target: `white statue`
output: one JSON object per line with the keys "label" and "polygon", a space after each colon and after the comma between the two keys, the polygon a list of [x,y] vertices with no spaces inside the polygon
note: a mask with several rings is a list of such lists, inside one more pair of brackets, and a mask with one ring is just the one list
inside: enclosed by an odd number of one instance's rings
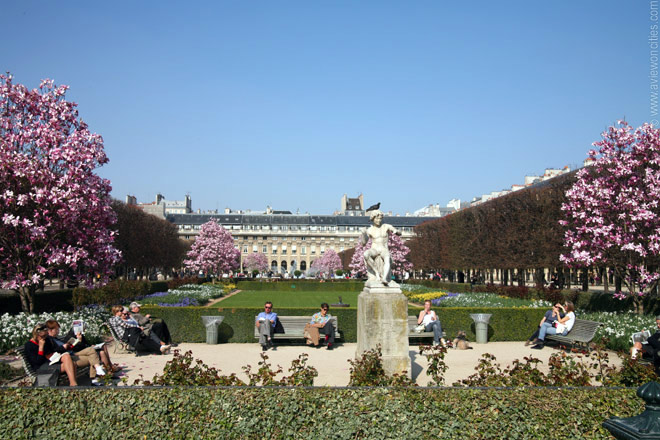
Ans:
{"label": "white statue", "polygon": [[370,220],[374,224],[361,233],[360,240],[363,245],[367,243],[370,238],[372,241],[372,247],[364,252],[364,259],[368,274],[368,278],[365,287],[398,287],[398,284],[391,279],[391,258],[388,247],[388,235],[390,232],[401,236],[401,232],[389,224],[383,224],[383,213],[377,209],[370,212]]}

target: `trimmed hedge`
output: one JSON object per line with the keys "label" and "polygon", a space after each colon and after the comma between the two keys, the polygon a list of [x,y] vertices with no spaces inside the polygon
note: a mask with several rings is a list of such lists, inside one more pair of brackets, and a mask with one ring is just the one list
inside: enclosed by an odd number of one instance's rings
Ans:
{"label": "trimmed hedge", "polygon": [[[34,312],[37,313],[65,311],[68,312],[73,311],[72,297],[73,293],[73,289],[64,289],[62,290],[50,290],[42,292],[36,292],[34,300]],[[13,293],[12,294],[0,295],[0,313],[19,314],[22,310],[20,298],[17,294]]]}
{"label": "trimmed hedge", "polygon": [[237,289],[244,290],[263,290],[280,291],[292,289],[305,291],[309,291],[356,292],[362,291],[364,287],[364,281],[360,280],[337,280],[322,282],[318,280],[289,280],[285,281],[236,281]]}
{"label": "trimmed hedge", "polygon": [[[219,342],[254,342],[254,318],[264,308],[246,308],[164,307],[143,305],[142,312],[165,320],[174,340],[178,342],[204,342],[206,338],[206,331],[201,319],[201,315],[223,315],[224,319],[218,330],[219,334]],[[529,308],[444,308],[435,308],[443,327],[449,337],[453,337],[458,330],[465,330],[469,340],[475,341],[475,325],[469,315],[473,313],[492,313],[488,331],[490,341],[523,341],[533,333],[546,310]],[[343,342],[357,342],[357,308],[333,308],[330,313],[337,317]],[[319,308],[278,308],[274,311],[282,316],[312,316]],[[420,308],[410,307],[408,315],[418,315]]]}
{"label": "trimmed hedge", "polygon": [[17,388],[0,389],[0,407],[4,408],[0,424],[0,437],[13,439],[74,437],[112,440],[142,438],[212,438],[235,439],[259,438],[394,439],[408,438],[425,439],[502,439],[540,438],[547,439],[611,439],[611,435],[601,426],[603,421],[614,416],[629,417],[644,411],[644,402],[635,396],[635,389],[581,388],[454,389],[450,388],[364,388],[342,389],[314,388],[238,388],[175,387],[171,388],[43,389]]}

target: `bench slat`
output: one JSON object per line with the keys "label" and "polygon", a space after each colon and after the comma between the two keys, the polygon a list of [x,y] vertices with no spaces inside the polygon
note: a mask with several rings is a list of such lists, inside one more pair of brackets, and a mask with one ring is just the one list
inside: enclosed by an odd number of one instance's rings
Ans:
{"label": "bench slat", "polygon": [[[304,339],[303,334],[305,325],[310,322],[311,317],[303,316],[277,316],[284,329],[285,333],[273,333],[273,339]],[[338,339],[342,337],[338,329],[337,316],[331,316],[331,321],[335,330],[335,338]],[[254,337],[259,338],[258,330],[255,325],[254,332]],[[319,329],[321,334],[323,334],[322,329]],[[255,315],[255,323],[257,318]]]}

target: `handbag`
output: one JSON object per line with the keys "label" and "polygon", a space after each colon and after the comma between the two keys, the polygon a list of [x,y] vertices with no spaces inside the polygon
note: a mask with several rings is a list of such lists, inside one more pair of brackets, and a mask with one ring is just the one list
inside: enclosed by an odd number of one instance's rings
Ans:
{"label": "handbag", "polygon": [[421,333],[425,331],[425,325],[423,324],[419,324],[414,328],[414,332],[417,333]]}
{"label": "handbag", "polygon": [[564,324],[557,322],[556,321],[556,326],[555,324],[557,334],[563,334],[567,329],[567,328]]}

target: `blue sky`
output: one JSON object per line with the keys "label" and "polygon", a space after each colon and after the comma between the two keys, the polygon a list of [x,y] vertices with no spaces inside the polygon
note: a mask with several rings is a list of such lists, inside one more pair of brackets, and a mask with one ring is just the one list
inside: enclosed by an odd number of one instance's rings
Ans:
{"label": "blue sky", "polygon": [[158,191],[171,200],[191,194],[194,209],[277,209],[324,214],[339,209],[341,195],[364,194],[367,205],[380,201],[384,210],[402,214],[432,203],[446,204],[452,197],[464,200],[522,183],[526,174],[542,174],[544,169],[582,163],[590,146],[610,124],[624,117],[635,127],[651,120],[649,105],[649,3],[644,1],[468,2],[414,1],[370,1],[60,2],[26,1],[4,2],[1,21],[6,40],[0,48],[0,68],[33,89],[43,77],[71,86],[67,98],[78,103],[80,114],[93,131],[103,135],[110,162],[98,171],[113,182],[113,196],[122,200],[131,193],[141,202],[152,201]]}

